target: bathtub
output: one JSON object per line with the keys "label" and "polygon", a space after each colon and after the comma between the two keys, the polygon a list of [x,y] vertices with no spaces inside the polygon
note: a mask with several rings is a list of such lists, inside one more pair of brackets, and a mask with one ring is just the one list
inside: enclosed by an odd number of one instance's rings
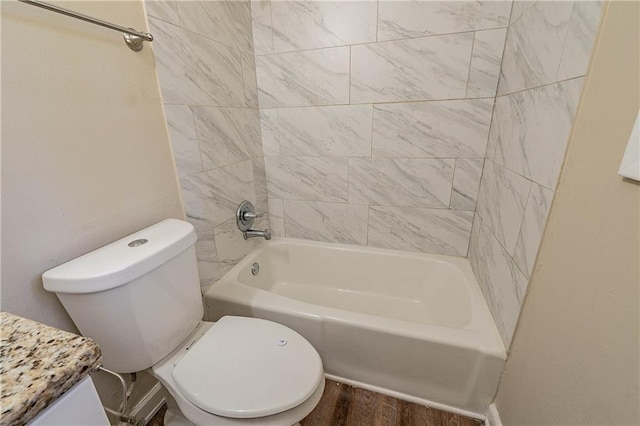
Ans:
{"label": "bathtub", "polygon": [[284,239],[268,242],[247,256],[204,294],[206,317],[213,322],[225,315],[252,316],[276,321],[297,331],[309,340],[321,355],[327,376],[332,379],[437,408],[482,419],[494,396],[506,356],[504,347],[467,259],[297,240]]}

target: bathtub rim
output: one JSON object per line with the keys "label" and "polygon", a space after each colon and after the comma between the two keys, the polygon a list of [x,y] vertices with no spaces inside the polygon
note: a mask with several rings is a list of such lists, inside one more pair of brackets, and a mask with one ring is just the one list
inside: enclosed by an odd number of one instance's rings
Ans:
{"label": "bathtub rim", "polygon": [[[507,351],[467,258],[453,256],[403,251],[356,245],[331,243],[287,238],[282,238],[265,242],[248,254],[244,258],[217,281],[202,292],[206,303],[206,295],[233,303],[249,303],[250,308],[269,309],[281,314],[291,314],[308,318],[322,319],[360,327],[370,330],[381,331],[417,339],[427,338],[435,342],[447,344],[462,348],[472,347],[488,356],[493,356],[506,360]],[[471,305],[471,318],[468,323],[461,327],[456,327],[434,324],[420,323],[362,313],[305,302],[242,283],[238,278],[239,272],[248,267],[262,253],[272,247],[292,245],[332,249],[333,250],[395,256],[420,260],[428,259],[452,264],[460,269],[467,279],[465,286],[470,293]],[[244,297],[247,290],[259,296],[260,304],[253,304]],[[288,301],[284,307],[278,299]]]}

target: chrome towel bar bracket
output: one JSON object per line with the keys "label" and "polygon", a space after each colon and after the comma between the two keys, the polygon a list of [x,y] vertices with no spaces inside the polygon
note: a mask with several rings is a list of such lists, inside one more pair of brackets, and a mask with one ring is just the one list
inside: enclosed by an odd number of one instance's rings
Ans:
{"label": "chrome towel bar bracket", "polygon": [[53,5],[37,0],[18,0],[18,1],[38,7],[74,18],[123,33],[123,37],[125,42],[130,49],[134,51],[138,51],[142,50],[144,41],[153,41],[153,37],[150,33],[140,32],[131,28],[127,28],[108,22],[79,13],[68,9]]}

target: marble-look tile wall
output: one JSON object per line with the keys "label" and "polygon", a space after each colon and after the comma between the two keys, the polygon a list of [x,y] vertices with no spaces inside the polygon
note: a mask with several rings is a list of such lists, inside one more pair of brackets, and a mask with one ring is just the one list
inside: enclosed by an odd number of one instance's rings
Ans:
{"label": "marble-look tile wall", "polygon": [[469,251],[470,261],[506,346],[510,344],[533,267],[564,157],[566,146],[578,105],[587,68],[602,13],[603,1],[536,1],[514,1],[500,73],[499,83],[474,220]]}
{"label": "marble-look tile wall", "polygon": [[260,116],[272,231],[280,236],[365,245],[395,249],[466,256],[482,171],[511,5],[510,1],[455,1],[431,2],[387,1],[257,1],[251,2]]}
{"label": "marble-look tile wall", "polygon": [[[243,199],[251,200],[259,210],[267,211],[268,207],[253,47],[250,1],[151,1],[146,2],[149,24],[154,37],[153,46],[170,138],[178,172],[187,219],[195,226],[198,236],[197,251],[201,283],[204,287],[216,280],[256,246],[261,241],[255,240],[244,241],[235,224],[235,209]],[[262,228],[268,227],[268,218],[255,224]]]}

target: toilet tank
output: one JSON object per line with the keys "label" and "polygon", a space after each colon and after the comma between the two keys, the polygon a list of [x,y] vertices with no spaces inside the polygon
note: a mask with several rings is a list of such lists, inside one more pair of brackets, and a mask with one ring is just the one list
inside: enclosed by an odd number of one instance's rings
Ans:
{"label": "toilet tank", "polygon": [[104,367],[122,373],[136,372],[150,367],[169,353],[191,333],[202,319],[203,309],[195,250],[196,235],[193,226],[186,222],[174,219],[165,220],[45,272],[42,277],[45,289],[56,294],[82,334],[95,340],[102,350]]}

